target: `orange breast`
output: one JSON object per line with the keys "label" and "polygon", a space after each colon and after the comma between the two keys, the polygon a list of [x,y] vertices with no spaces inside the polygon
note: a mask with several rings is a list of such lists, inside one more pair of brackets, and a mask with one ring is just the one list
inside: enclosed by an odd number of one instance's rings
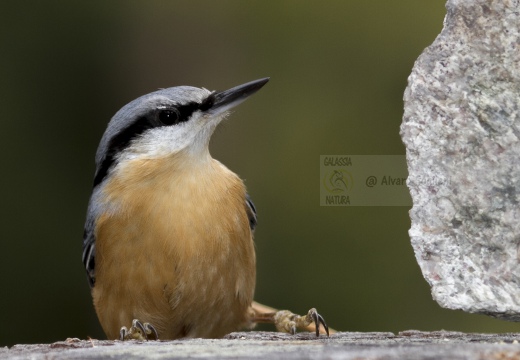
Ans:
{"label": "orange breast", "polygon": [[163,340],[184,337],[219,337],[247,325],[247,310],[252,301],[255,283],[255,258],[253,241],[245,206],[245,187],[240,179],[216,160],[195,164],[185,163],[172,158],[128,161],[105,186],[106,210],[96,223],[96,284],[92,292],[97,313],[103,329],[109,338],[118,338],[121,326],[129,326],[134,318],[153,324]]}

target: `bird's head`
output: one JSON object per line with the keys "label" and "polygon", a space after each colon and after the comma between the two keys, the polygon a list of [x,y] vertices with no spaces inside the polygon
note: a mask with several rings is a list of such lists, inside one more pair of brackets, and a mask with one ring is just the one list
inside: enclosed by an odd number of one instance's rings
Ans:
{"label": "bird's head", "polygon": [[208,147],[211,136],[216,127],[227,115],[230,109],[239,104],[257,91],[268,82],[269,78],[264,78],[240,85],[224,91],[214,92],[201,88],[182,86],[163,89],[137,98],[120,109],[110,121],[99,145],[96,156],[96,171],[94,186],[99,185],[115,166],[120,162],[128,159],[139,158],[155,159],[177,154],[190,157],[197,158],[209,156]]}

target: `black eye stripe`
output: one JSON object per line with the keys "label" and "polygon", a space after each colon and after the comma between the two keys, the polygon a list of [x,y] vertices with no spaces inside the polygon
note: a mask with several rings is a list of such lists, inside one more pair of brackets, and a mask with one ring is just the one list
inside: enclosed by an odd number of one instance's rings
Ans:
{"label": "black eye stripe", "polygon": [[130,145],[131,141],[149,129],[162,126],[174,126],[179,123],[186,122],[196,110],[205,111],[210,108],[214,101],[213,93],[201,103],[193,102],[178,106],[171,107],[170,111],[175,111],[180,115],[173,124],[165,124],[159,118],[160,112],[170,109],[166,106],[153,109],[147,114],[138,118],[111,138],[107,147],[105,157],[97,169],[94,180],[94,187],[101,183],[107,175],[116,160],[117,155]]}
{"label": "black eye stripe", "polygon": [[179,122],[184,122],[188,120],[194,112],[200,109],[201,104],[194,102],[193,102],[188,103],[188,104],[176,107],[176,108],[180,115]]}
{"label": "black eye stripe", "polygon": [[101,164],[98,168],[94,180],[94,187],[101,183],[108,173],[110,167],[114,164],[116,156],[128,146],[132,140],[141,134],[145,131],[154,127],[147,117],[144,116],[139,118],[134,122],[114,136],[111,139],[108,145],[106,154]]}
{"label": "black eye stripe", "polygon": [[201,104],[199,104],[199,109],[202,111],[206,111],[211,108],[214,104],[215,100],[215,94],[214,92],[209,95],[209,96],[205,98]]}

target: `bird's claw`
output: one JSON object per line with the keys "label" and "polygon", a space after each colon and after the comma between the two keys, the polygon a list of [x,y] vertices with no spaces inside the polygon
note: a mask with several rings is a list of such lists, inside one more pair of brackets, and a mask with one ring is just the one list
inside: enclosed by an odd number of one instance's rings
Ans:
{"label": "bird's claw", "polygon": [[315,308],[311,308],[313,309],[310,309],[308,315],[306,316],[311,316],[315,324],[316,328],[316,335],[318,338],[320,331],[320,325],[322,325],[328,337],[329,335],[329,329],[323,317],[317,312]]}
{"label": "bird's claw", "polygon": [[287,310],[283,310],[279,311],[274,314],[274,323],[278,331],[290,333],[295,334],[297,329],[305,330],[310,325],[314,322],[316,331],[316,336],[319,336],[320,332],[320,326],[324,326],[323,327],[328,337],[329,335],[329,329],[323,317],[317,312],[315,308],[313,308],[308,311],[307,315],[303,316],[298,315],[291,312]]}
{"label": "bird's claw", "polygon": [[129,340],[139,340],[143,341],[150,340],[158,340],[158,333],[154,326],[146,322],[142,323],[137,319],[132,320],[132,325],[129,330],[125,325],[120,330],[120,341]]}

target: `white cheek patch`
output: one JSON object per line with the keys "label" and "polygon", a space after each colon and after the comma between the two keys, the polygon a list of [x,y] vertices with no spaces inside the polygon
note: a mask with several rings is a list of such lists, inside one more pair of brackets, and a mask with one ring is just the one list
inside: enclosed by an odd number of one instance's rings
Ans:
{"label": "white cheek patch", "polygon": [[195,154],[201,152],[207,151],[209,141],[216,127],[225,117],[227,113],[216,116],[208,114],[204,114],[198,111],[187,121],[176,125],[159,127],[148,130],[133,140],[127,148],[119,155],[119,160],[141,158],[159,158],[175,154],[184,151]]}

